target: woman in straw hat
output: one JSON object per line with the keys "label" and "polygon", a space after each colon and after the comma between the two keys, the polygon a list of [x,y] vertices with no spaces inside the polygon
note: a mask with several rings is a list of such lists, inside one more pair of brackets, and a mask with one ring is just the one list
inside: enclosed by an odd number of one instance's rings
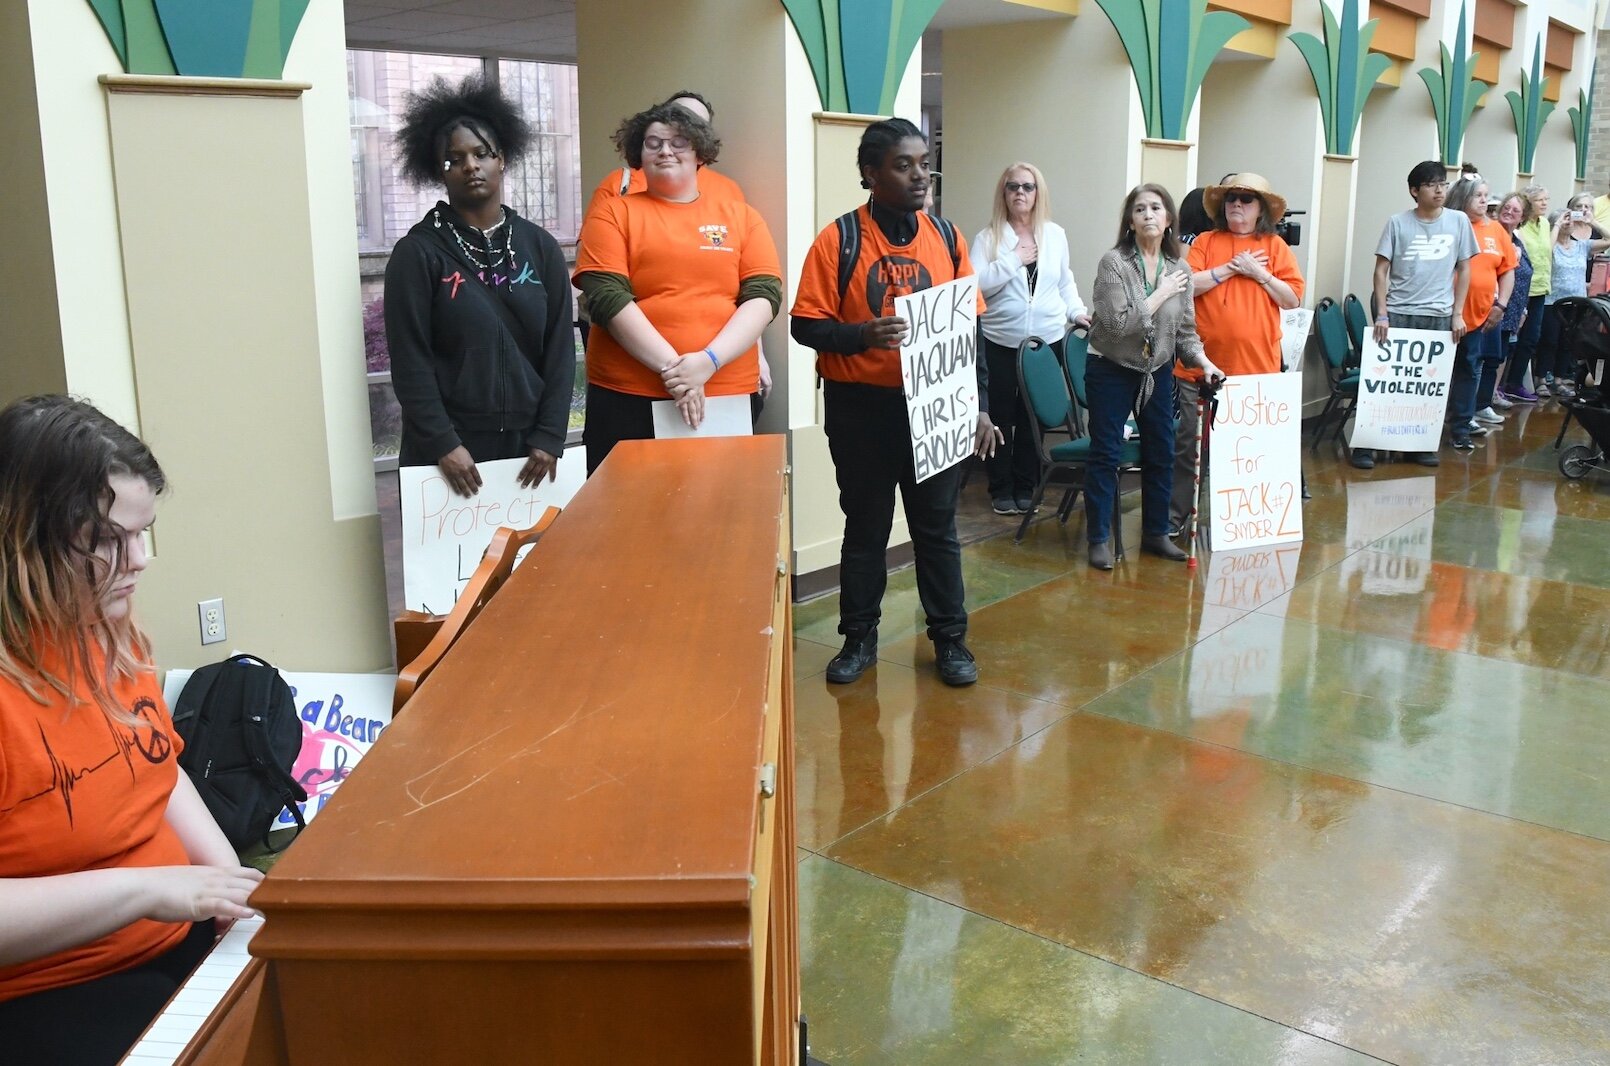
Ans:
{"label": "woman in straw hat", "polygon": [[[1206,187],[1202,202],[1215,227],[1195,238],[1186,260],[1191,268],[1197,331],[1206,354],[1226,375],[1232,376],[1280,372],[1281,368],[1281,311],[1300,306],[1305,284],[1293,253],[1273,227],[1286,211],[1286,200],[1274,192],[1265,177],[1248,172],[1228,176],[1223,183]],[[1196,456],[1200,372],[1181,363],[1174,368],[1179,398],[1180,417],[1175,436],[1175,463],[1170,512],[1170,534],[1182,533],[1189,518],[1195,487],[1193,474]]]}

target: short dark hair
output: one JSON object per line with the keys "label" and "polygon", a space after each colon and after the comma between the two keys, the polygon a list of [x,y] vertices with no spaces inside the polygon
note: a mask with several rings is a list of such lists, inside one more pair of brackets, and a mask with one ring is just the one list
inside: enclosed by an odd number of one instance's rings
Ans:
{"label": "short dark hair", "polygon": [[697,100],[705,109],[710,116],[712,123],[715,111],[710,101],[702,94],[693,90],[684,89],[674,93],[661,102],[665,105],[673,105],[677,100],[684,99]]}
{"label": "short dark hair", "polygon": [[1179,204],[1180,215],[1177,226],[1182,236],[1195,236],[1214,228],[1214,219],[1210,218],[1205,209],[1204,200],[1204,187],[1197,187],[1188,192]]}
{"label": "short dark hair", "polygon": [[1130,222],[1130,215],[1139,196],[1148,192],[1158,195],[1171,221],[1162,238],[1162,253],[1169,258],[1181,258],[1182,248],[1176,235],[1178,216],[1173,199],[1164,186],[1154,183],[1144,183],[1133,188],[1125,199],[1122,210],[1115,249],[1128,251],[1135,249],[1135,241]]}
{"label": "short dark hair", "polygon": [[901,141],[913,136],[926,141],[920,128],[908,120],[900,118],[890,118],[873,123],[866,127],[859,143],[857,158],[857,166],[863,188],[871,188],[871,184],[865,173],[868,168],[876,169]]}
{"label": "short dark hair", "polygon": [[711,126],[686,109],[678,105],[663,103],[649,108],[625,119],[613,134],[613,143],[629,167],[639,169],[642,165],[643,142],[649,125],[660,123],[687,137],[701,165],[712,163],[718,158],[721,142]]}
{"label": "short dark hair", "polygon": [[423,90],[408,94],[402,122],[393,138],[401,154],[403,175],[418,186],[441,182],[447,145],[454,129],[465,128],[508,163],[514,163],[524,156],[531,143],[532,131],[511,101],[479,75],[471,75],[455,86],[436,76]]}
{"label": "short dark hair", "polygon": [[1407,182],[1410,192],[1421,186],[1434,183],[1447,181],[1447,166],[1439,160],[1426,160],[1417,164],[1409,171]]}

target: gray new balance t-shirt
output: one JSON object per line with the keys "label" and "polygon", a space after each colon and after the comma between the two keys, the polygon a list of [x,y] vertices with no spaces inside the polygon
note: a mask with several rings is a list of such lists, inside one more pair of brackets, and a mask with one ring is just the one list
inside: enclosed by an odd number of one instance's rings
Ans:
{"label": "gray new balance t-shirt", "polygon": [[1386,310],[1395,314],[1450,316],[1453,312],[1454,288],[1453,277],[1456,266],[1478,253],[1470,221],[1464,213],[1444,209],[1437,219],[1428,222],[1418,218],[1413,210],[1390,216],[1382,234],[1375,254],[1390,261],[1390,279]]}

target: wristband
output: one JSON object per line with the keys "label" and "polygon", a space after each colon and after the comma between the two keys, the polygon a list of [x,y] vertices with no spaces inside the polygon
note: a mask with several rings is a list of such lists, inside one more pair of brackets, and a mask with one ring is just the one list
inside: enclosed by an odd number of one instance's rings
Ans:
{"label": "wristband", "polygon": [[1501,302],[1495,301],[1493,305],[1502,310],[1507,310],[1507,304]]}
{"label": "wristband", "polygon": [[1216,268],[1211,268],[1209,271],[1211,278],[1216,286],[1223,283],[1217,274]]}
{"label": "wristband", "polygon": [[711,360],[716,370],[721,369],[721,364],[718,358],[711,349],[707,347],[704,352]]}
{"label": "wristband", "polygon": [[1389,322],[1389,316],[1385,314],[1382,314],[1377,316],[1376,322]]}

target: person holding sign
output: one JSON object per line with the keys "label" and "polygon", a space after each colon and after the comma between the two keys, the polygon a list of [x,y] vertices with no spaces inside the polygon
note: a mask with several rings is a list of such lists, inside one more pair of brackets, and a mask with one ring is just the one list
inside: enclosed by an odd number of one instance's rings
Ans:
{"label": "person holding sign", "polygon": [[436,465],[458,496],[473,497],[482,484],[477,462],[525,457],[518,479],[524,487],[555,477],[567,434],[575,364],[570,287],[563,255],[554,237],[500,202],[506,165],[519,160],[531,142],[531,130],[498,88],[471,77],[455,88],[440,79],[411,97],[396,137],[405,175],[420,186],[440,181],[447,195],[395,245],[386,270],[384,312],[394,387],[403,418],[399,463],[404,466]]}
{"label": "person holding sign", "polygon": [[[1462,213],[1444,210],[1448,188],[1447,169],[1441,161],[1427,160],[1413,166],[1406,181],[1416,207],[1391,217],[1384,228],[1376,250],[1377,261],[1374,273],[1374,297],[1377,314],[1373,329],[1375,342],[1385,345],[1390,327],[1450,331],[1457,344],[1468,330],[1463,316],[1470,278],[1469,261],[1478,251],[1469,219]],[[1370,469],[1376,464],[1373,450],[1353,447],[1349,460],[1355,468]],[[1409,453],[1409,459],[1428,468],[1440,465],[1435,451]]]}
{"label": "person holding sign", "polygon": [[981,323],[992,394],[989,405],[1003,432],[1005,444],[987,463],[990,494],[996,514],[1013,515],[1026,512],[1041,474],[1028,410],[1018,396],[1017,361],[1020,346],[1032,337],[1048,343],[1060,361],[1064,358],[1065,338],[1070,328],[1090,324],[1069,263],[1069,247],[1064,229],[1049,219],[1048,193],[1041,172],[1030,163],[1013,163],[1001,174],[990,225],[974,236],[973,249],[980,254],[979,287],[988,304]]}
{"label": "person holding sign", "polygon": [[758,339],[781,306],[781,269],[772,236],[760,214],[738,197],[700,194],[699,171],[717,158],[722,143],[710,126],[679,105],[660,104],[626,119],[615,133],[615,143],[629,165],[643,171],[647,189],[603,202],[584,220],[574,281],[586,296],[593,323],[587,350],[588,394],[584,438],[590,475],[620,440],[654,438],[653,402],[672,399],[687,425],[695,429],[703,422],[706,397],[753,396],[760,391]]}
{"label": "person holding sign", "polygon": [[[870,201],[822,230],[807,254],[792,312],[791,334],[797,342],[815,350],[824,389],[825,427],[845,518],[841,555],[840,631],[845,645],[826,670],[829,683],[856,681],[875,661],[896,487],[900,492],[914,548],[918,590],[941,679],[949,685],[972,685],[979,673],[964,639],[967,627],[960,549],[955,519],[962,464],[952,465],[919,482],[916,471],[900,350],[911,324],[894,313],[895,298],[974,274],[965,242],[950,224],[921,210],[931,179],[929,147],[920,130],[906,119],[891,119],[869,124],[860,141],[857,164]],[[988,459],[1000,438],[988,415],[988,371],[975,346],[973,361],[979,412],[972,450]]]}
{"label": "person holding sign", "polygon": [[1472,434],[1488,432],[1479,422],[1498,424],[1504,420],[1488,405],[1477,406],[1483,391],[1491,398],[1498,366],[1503,358],[1500,326],[1512,297],[1518,253],[1504,226],[1486,215],[1488,184],[1477,174],[1460,179],[1448,193],[1446,205],[1450,210],[1463,212],[1470,221],[1477,251],[1470,261],[1470,279],[1462,316],[1470,329],[1457,346],[1450,390],[1448,422],[1451,445],[1458,450],[1473,450]]}
{"label": "person holding sign", "polygon": [[[1193,240],[1186,260],[1191,269],[1197,332],[1205,352],[1227,376],[1278,373],[1281,369],[1281,311],[1300,307],[1305,285],[1294,254],[1274,229],[1288,206],[1263,176],[1249,172],[1233,175],[1203,191],[1203,204],[1214,226]],[[1168,531],[1176,536],[1185,530],[1194,499],[1201,373],[1180,363],[1174,369],[1179,415],[1175,433],[1175,456]]]}
{"label": "person holding sign", "polygon": [[10,1063],[115,1064],[214,944],[214,923],[252,916],[246,900],[263,875],[242,865],[178,762],[183,746],[164,704],[148,642],[130,616],[131,598],[148,560],[145,538],[166,478],[143,442],[88,404],[60,395],[15,400],[0,413],[0,923],[0,1054]]}
{"label": "person holding sign", "polygon": [[1169,560],[1184,561],[1188,556],[1168,538],[1175,428],[1173,370],[1176,362],[1197,368],[1208,381],[1222,380],[1224,374],[1206,355],[1196,330],[1191,275],[1174,232],[1175,208],[1169,193],[1161,185],[1143,184],[1131,190],[1124,202],[1116,245],[1099,260],[1093,291],[1086,384],[1089,407],[1090,448],[1085,487],[1089,565],[1109,571],[1115,565],[1110,537],[1118,485],[1118,461],[1129,413],[1138,415],[1142,466],[1142,550]]}

